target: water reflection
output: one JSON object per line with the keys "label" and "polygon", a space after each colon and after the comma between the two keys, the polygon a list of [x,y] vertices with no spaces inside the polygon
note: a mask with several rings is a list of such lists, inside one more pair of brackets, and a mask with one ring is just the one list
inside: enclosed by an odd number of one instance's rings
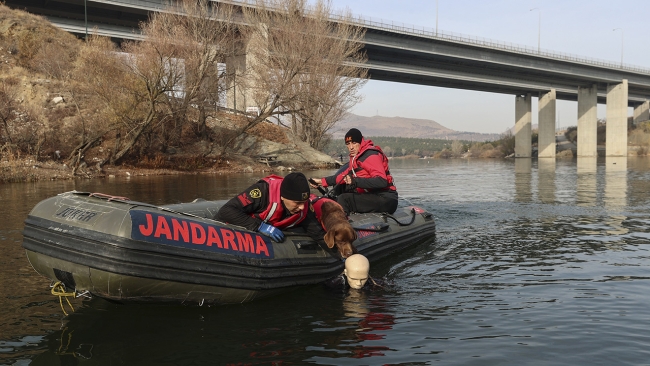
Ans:
{"label": "water reflection", "polygon": [[387,333],[395,323],[395,319],[393,315],[380,312],[376,309],[382,307],[380,298],[374,297],[375,304],[370,306],[368,294],[364,292],[351,290],[343,301],[344,314],[352,320],[356,322],[355,338],[347,341],[352,343],[352,358],[363,358],[375,356],[385,356],[385,352],[390,349],[385,341],[383,345],[370,345],[365,343],[377,343],[368,341],[380,341],[385,339]]}
{"label": "water reflection", "polygon": [[531,185],[532,181],[532,159],[528,158],[516,158],[515,161],[515,202],[528,202],[532,201],[532,189]]}
{"label": "water reflection", "polygon": [[597,157],[577,157],[577,171],[576,194],[576,204],[580,206],[593,206],[596,204],[597,194]]}
{"label": "water reflection", "polygon": [[543,203],[554,203],[556,199],[556,184],[555,186],[556,159],[538,159],[538,199]]}
{"label": "water reflection", "polygon": [[[299,289],[282,296],[241,305],[208,308],[140,305],[120,306],[100,300],[74,304],[79,311],[63,319],[58,300],[47,293],[49,282],[32,271],[20,246],[22,223],[28,211],[42,198],[72,189],[107,192],[157,204],[190,201],[196,197],[219,200],[235,194],[259,178],[259,174],[230,176],[134,177],[130,180],[57,182],[0,186],[3,209],[0,213],[0,275],[8,284],[0,294],[0,365],[156,365],[275,364],[430,364],[435,360],[445,364],[545,364],[552,356],[555,364],[643,364],[649,358],[647,326],[640,320],[648,312],[644,294],[650,280],[650,159],[629,158],[626,173],[619,162],[582,158],[575,160],[558,160],[554,169],[545,160],[471,160],[391,161],[391,170],[399,183],[400,194],[434,213],[439,231],[436,241],[394,256],[372,268],[396,283],[395,288],[385,295],[336,296],[317,286]],[[321,172],[310,172],[308,176],[322,176]]]}
{"label": "water reflection", "polygon": [[627,157],[607,157],[606,160],[604,198],[604,203],[607,207],[616,208],[621,208],[627,204]]}
{"label": "water reflection", "polygon": [[47,349],[33,359],[31,366],[75,365],[85,361],[100,365],[125,364],[129,365],[226,364],[260,364],[303,363],[309,360],[329,360],[328,364],[342,364],[334,359],[353,359],[384,356],[390,349],[385,339],[395,323],[395,317],[387,311],[382,297],[353,290],[343,298],[319,286],[295,292],[267,301],[253,302],[242,306],[196,307],[142,305],[119,305],[96,299],[84,303],[84,307],[66,318],[60,329],[46,336]]}
{"label": "water reflection", "polygon": [[650,202],[650,157],[634,157],[628,159],[628,204],[632,206],[644,205]]}

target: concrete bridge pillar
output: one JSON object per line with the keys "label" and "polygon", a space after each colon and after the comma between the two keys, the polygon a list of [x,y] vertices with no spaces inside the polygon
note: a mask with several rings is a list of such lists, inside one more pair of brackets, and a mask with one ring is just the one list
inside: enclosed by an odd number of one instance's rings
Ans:
{"label": "concrete bridge pillar", "polygon": [[606,156],[627,156],[627,118],[628,96],[628,82],[625,78],[620,84],[608,85],[607,92],[607,110],[606,115],[607,119],[606,146]]}
{"label": "concrete bridge pillar", "polygon": [[597,84],[589,87],[578,87],[578,115],[577,138],[577,157],[597,157]]}
{"label": "concrete bridge pillar", "polygon": [[644,121],[650,120],[650,101],[645,101],[645,102],[635,107],[633,116],[633,120],[634,124],[637,124]]}
{"label": "concrete bridge pillar", "polygon": [[515,102],[515,117],[516,121],[515,126],[515,157],[530,158],[532,153],[532,129],[531,122],[532,124],[531,109],[531,94],[529,93],[525,95],[517,95]]}
{"label": "concrete bridge pillar", "polygon": [[259,64],[263,62],[261,59],[267,56],[268,48],[268,27],[264,24],[260,24],[257,32],[248,40],[239,42],[235,47],[238,55],[226,58],[227,91],[226,96],[227,107],[241,111],[250,112],[249,108],[255,109],[259,112],[259,104],[265,104],[264,98],[268,98],[268,92],[263,92],[261,96],[258,91],[256,92],[256,79],[259,79]]}
{"label": "concrete bridge pillar", "polygon": [[540,95],[538,102],[538,124],[539,128],[538,135],[538,158],[555,158],[556,154],[555,124],[556,108],[556,89],[551,89],[550,91]]}
{"label": "concrete bridge pillar", "polygon": [[226,65],[227,85],[226,100],[227,108],[234,109],[240,111],[245,111],[247,106],[247,100],[250,99],[246,90],[244,81],[246,77],[246,54],[226,58]]}

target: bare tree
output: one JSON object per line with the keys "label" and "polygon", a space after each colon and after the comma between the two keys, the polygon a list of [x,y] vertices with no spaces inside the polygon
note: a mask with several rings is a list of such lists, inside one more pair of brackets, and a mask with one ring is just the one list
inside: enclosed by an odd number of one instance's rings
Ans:
{"label": "bare tree", "polygon": [[136,121],[142,119],[142,113],[137,100],[133,97],[138,94],[138,85],[134,77],[128,73],[128,69],[125,65],[124,55],[120,56],[119,50],[115,46],[108,38],[93,35],[81,46],[73,74],[74,86],[71,93],[75,96],[75,103],[78,113],[77,123],[69,127],[75,136],[74,148],[69,152],[68,159],[73,169],[79,164],[85,152],[89,149],[98,144],[107,133],[112,131],[118,133],[123,132],[126,136]]}
{"label": "bare tree", "polygon": [[172,138],[172,143],[178,143],[182,133],[182,129],[189,119],[188,113],[193,105],[199,112],[195,131],[201,136],[205,136],[206,109],[215,110],[220,96],[224,94],[226,83],[221,81],[225,78],[225,71],[219,67],[219,63],[224,62],[233,50],[233,44],[237,38],[237,28],[233,20],[233,9],[231,5],[203,0],[181,0],[175,6],[157,14],[143,28],[147,42],[155,44],[160,48],[173,48],[181,76],[175,92],[166,94],[166,100],[174,125],[175,132]]}
{"label": "bare tree", "polygon": [[115,163],[128,154],[145,133],[154,131],[162,118],[166,93],[172,93],[181,78],[173,47],[146,42],[128,42],[121,53],[116,50],[109,40],[101,37],[91,37],[90,42],[82,48],[76,72],[82,93],[89,94],[100,100],[105,110],[105,120],[100,123],[85,123],[83,112],[79,115],[82,127],[80,143],[70,154],[71,161],[76,156],[80,157],[84,151],[98,144],[104,135],[110,131],[117,131],[123,143],[112,153],[111,162]]}
{"label": "bare tree", "polygon": [[454,155],[458,156],[459,155],[462,153],[463,145],[460,141],[456,140],[453,140],[451,144],[451,149]]}
{"label": "bare tree", "polygon": [[17,101],[18,91],[16,84],[18,82],[4,79],[0,85],[0,151],[2,155],[18,153],[35,154],[36,159],[38,159],[38,153],[45,137],[45,128],[44,124],[34,111],[27,106],[22,105]]}
{"label": "bare tree", "polygon": [[243,7],[244,20],[248,26],[245,31],[246,46],[242,46],[246,55],[245,67],[234,86],[246,91],[232,94],[238,96],[243,93],[244,101],[233,104],[241,109],[237,104],[256,108],[258,113],[246,114],[247,118],[230,142],[240,135],[268,118],[289,115],[293,116],[294,129],[302,139],[318,147],[326,133],[350,106],[358,101],[357,93],[365,81],[367,71],[362,67],[366,57],[361,53],[363,31],[347,22],[349,16],[336,23],[331,21],[331,7],[329,2],[320,1],[308,8],[306,0],[258,0],[253,7]]}
{"label": "bare tree", "polygon": [[[324,22],[319,24],[324,28],[316,31],[330,36],[323,39],[320,47],[320,52],[325,62],[317,63],[312,72],[301,76],[302,81],[299,86],[304,90],[299,93],[302,97],[294,108],[297,119],[293,130],[302,140],[309,143],[313,148],[322,149],[327,145],[330,139],[329,132],[351,107],[361,100],[359,90],[367,82],[367,69],[363,68],[366,58],[362,52],[364,31],[351,23],[352,16],[348,13],[333,14],[338,23]],[[315,13],[322,17],[330,16],[329,4],[323,3],[317,3]]]}

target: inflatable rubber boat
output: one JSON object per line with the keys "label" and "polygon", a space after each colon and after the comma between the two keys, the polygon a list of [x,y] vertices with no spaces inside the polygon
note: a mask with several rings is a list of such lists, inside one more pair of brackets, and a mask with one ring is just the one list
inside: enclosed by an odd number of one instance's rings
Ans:
{"label": "inflatable rubber boat", "polygon": [[[226,201],[195,200],[189,203],[158,206],[104,194],[72,191],[43,200],[34,207],[25,221],[23,245],[30,263],[37,272],[54,282],[60,282],[72,291],[121,302],[166,302],[190,304],[221,304],[246,302],[283,291],[296,286],[320,283],[342,272],[344,263],[336,252],[321,247],[298,229],[285,231],[286,240],[279,244],[269,238],[241,227],[226,224],[210,219]],[[431,214],[415,206],[401,208],[393,215],[374,213],[350,215],[351,224],[357,232],[356,248],[372,262],[425,241],[434,241],[435,223]]]}

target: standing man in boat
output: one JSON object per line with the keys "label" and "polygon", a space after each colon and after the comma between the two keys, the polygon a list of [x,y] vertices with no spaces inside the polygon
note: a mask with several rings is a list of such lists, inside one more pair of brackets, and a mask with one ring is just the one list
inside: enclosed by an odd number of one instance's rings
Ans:
{"label": "standing man in boat", "polygon": [[387,158],[379,146],[375,146],[371,140],[364,139],[362,134],[357,128],[352,128],[345,134],[345,143],[349,153],[349,162],[334,175],[314,180],[310,184],[313,188],[324,187],[343,187],[345,193],[338,195],[337,201],[348,215],[352,212],[362,213],[371,212],[387,212],[391,214],[396,211],[398,204],[398,196],[393,178],[390,173]]}
{"label": "standing man in boat", "polygon": [[220,221],[244,227],[249,230],[256,231],[271,238],[278,243],[284,241],[284,234],[281,230],[299,226],[304,228],[308,235],[320,245],[324,245],[324,239],[325,231],[317,220],[309,200],[310,190],[307,179],[303,173],[295,172],[283,177],[275,175],[268,176],[260,180],[235,197],[228,201],[216,214],[214,219]]}

